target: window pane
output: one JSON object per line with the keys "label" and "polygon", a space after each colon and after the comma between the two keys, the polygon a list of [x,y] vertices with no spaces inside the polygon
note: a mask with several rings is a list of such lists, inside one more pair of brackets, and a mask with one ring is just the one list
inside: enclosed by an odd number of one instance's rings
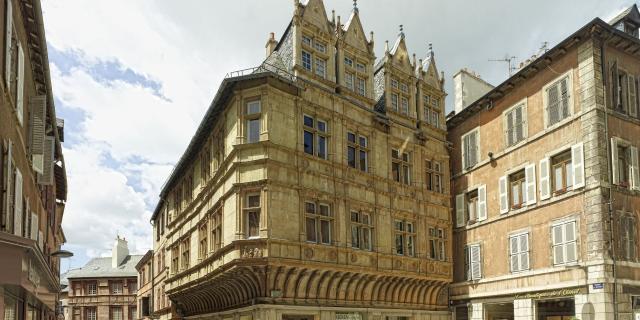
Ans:
{"label": "window pane", "polygon": [[315,73],[320,76],[324,78],[325,76],[326,65],[326,61],[322,59],[316,58],[315,61]]}
{"label": "window pane", "polygon": [[258,195],[252,195],[248,196],[248,206],[249,208],[258,207],[260,206],[260,196]]}
{"label": "window pane", "polygon": [[348,147],[347,158],[348,156],[348,165],[351,167],[355,168],[356,166],[356,161],[355,148],[351,147]]}
{"label": "window pane", "polygon": [[318,131],[322,132],[326,132],[327,131],[327,127],[326,122],[319,120],[317,122],[318,129],[317,127]]}
{"label": "window pane", "polygon": [[402,231],[404,230],[404,225],[403,221],[397,220],[395,222],[395,230]]}
{"label": "window pane", "polygon": [[407,236],[407,254],[411,256],[415,255],[414,254],[414,237],[412,236]]}
{"label": "window pane", "polygon": [[559,191],[563,189],[563,169],[561,165],[557,165],[559,166],[554,167],[554,191]]}
{"label": "window pane", "polygon": [[303,122],[305,126],[310,127],[314,127],[314,121],[312,117],[304,115]]}
{"label": "window pane", "polygon": [[331,243],[330,234],[331,233],[330,228],[330,221],[325,220],[321,220],[320,222],[321,228],[321,239],[322,243],[326,244],[330,244]]}
{"label": "window pane", "polygon": [[397,254],[403,255],[404,253],[404,236],[400,234],[396,234],[395,239],[395,244],[396,248],[395,249]]}
{"label": "window pane", "polygon": [[326,159],[327,156],[326,151],[327,153],[326,146],[326,138],[323,136],[318,136],[318,157],[325,159]]}
{"label": "window pane", "polygon": [[311,64],[311,54],[305,51],[302,51],[302,65],[304,69],[310,70],[312,69]]}
{"label": "window pane", "polygon": [[259,234],[259,221],[260,213],[257,211],[249,211],[248,214],[248,236],[251,237],[258,236]]}
{"label": "window pane", "polygon": [[410,174],[409,167],[405,165],[404,167],[403,165],[403,180],[404,184],[409,184],[410,182]]}
{"label": "window pane", "polygon": [[362,221],[361,221],[363,224],[370,225],[370,218],[369,214],[363,213],[362,216]]}
{"label": "window pane", "polygon": [[371,250],[372,249],[371,242],[371,229],[367,228],[363,228],[362,231],[362,248],[367,250]]}
{"label": "window pane", "polygon": [[306,213],[315,214],[316,210],[315,209],[315,203],[307,202],[305,204],[305,211]]}
{"label": "window pane", "polygon": [[520,187],[518,183],[514,183],[513,185],[512,183],[512,204],[515,205],[519,204],[520,202]]}
{"label": "window pane", "polygon": [[308,218],[310,217],[306,218],[306,240],[309,241],[313,242],[317,242],[317,238],[316,221],[314,218]]}
{"label": "window pane", "polygon": [[330,212],[329,207],[330,206],[321,204],[320,206],[319,204],[319,214],[325,216],[330,216]]}
{"label": "window pane", "polygon": [[367,145],[367,141],[366,137],[364,137],[360,136],[359,139],[359,144],[361,147],[365,147],[366,149]]}
{"label": "window pane", "polygon": [[249,115],[256,114],[261,112],[261,106],[260,101],[252,101],[247,104],[247,108],[246,112],[248,116]]}
{"label": "window pane", "polygon": [[349,132],[347,134],[347,140],[352,143],[355,143],[356,137],[357,136],[353,133]]}
{"label": "window pane", "polygon": [[259,141],[260,131],[260,119],[252,119],[254,120],[249,120],[247,121],[248,133],[247,141],[250,143],[257,142]]}
{"label": "window pane", "polygon": [[400,182],[400,165],[397,163],[392,163],[392,176],[395,181]]}
{"label": "window pane", "polygon": [[304,131],[304,151],[305,153],[313,155],[314,154],[314,150],[313,133],[306,131]]}
{"label": "window pane", "polygon": [[356,226],[351,226],[351,243],[352,247],[357,248],[361,247],[360,246],[359,240],[360,238],[360,228]]}
{"label": "window pane", "polygon": [[367,170],[367,155],[365,151],[360,151],[360,170],[365,171]]}
{"label": "window pane", "polygon": [[352,211],[350,215],[351,217],[351,221],[354,222],[359,222],[359,213],[355,211]]}

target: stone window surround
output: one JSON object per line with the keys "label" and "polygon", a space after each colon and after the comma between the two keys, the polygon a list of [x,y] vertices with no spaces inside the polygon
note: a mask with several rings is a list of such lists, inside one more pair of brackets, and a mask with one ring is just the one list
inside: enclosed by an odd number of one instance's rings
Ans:
{"label": "stone window surround", "polygon": [[[528,113],[527,115],[528,108],[528,97],[525,97],[508,108],[502,112],[504,137],[505,149],[511,147],[518,145],[526,141],[528,134]],[[508,126],[507,115],[521,106],[522,108],[522,131],[523,137],[520,141],[515,141],[513,144],[509,145],[508,140]]]}
{"label": "stone window surround", "polygon": [[[544,132],[546,133],[571,121],[576,116],[574,95],[574,77],[573,75],[574,69],[572,68],[545,84],[540,91],[542,97],[543,123]],[[567,91],[569,95],[568,100],[568,107],[569,115],[565,118],[549,126],[548,111],[547,113],[548,103],[548,97],[546,93],[547,89],[551,87],[557,83],[565,77],[568,77],[568,86]],[[524,141],[528,140],[525,137]]]}

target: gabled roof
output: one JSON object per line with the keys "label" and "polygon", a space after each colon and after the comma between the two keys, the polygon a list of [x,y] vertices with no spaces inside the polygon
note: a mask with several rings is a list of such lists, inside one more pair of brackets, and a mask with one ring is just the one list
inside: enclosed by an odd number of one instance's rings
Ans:
{"label": "gabled roof", "polygon": [[107,257],[93,258],[82,267],[77,269],[70,270],[66,274],[66,279],[81,278],[93,278],[116,277],[136,277],[138,273],[135,267],[136,265],[143,256],[141,255],[128,255],[120,265],[116,268],[112,268],[112,257]]}
{"label": "gabled roof", "polygon": [[623,20],[629,20],[633,22],[637,25],[640,25],[640,13],[636,4],[633,4],[633,5],[623,11],[611,20],[609,22],[610,25],[614,26],[618,23]]}

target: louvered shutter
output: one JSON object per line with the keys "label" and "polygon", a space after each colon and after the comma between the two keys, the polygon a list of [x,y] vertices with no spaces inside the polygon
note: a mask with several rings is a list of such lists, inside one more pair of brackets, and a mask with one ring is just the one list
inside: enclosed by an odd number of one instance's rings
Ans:
{"label": "louvered shutter", "polygon": [[510,267],[512,272],[517,272],[519,269],[518,255],[519,251],[519,243],[518,238],[517,236],[513,236],[509,238],[510,246]]}
{"label": "louvered shutter", "polygon": [[550,182],[550,162],[549,158],[545,158],[540,161],[540,199],[542,200],[549,199],[551,194],[550,187],[551,189]]}
{"label": "louvered shutter", "polygon": [[559,88],[558,90],[559,84],[557,83],[547,88],[547,104],[548,102],[547,110],[548,126],[552,125],[559,121]]}
{"label": "louvered shutter", "polygon": [[470,253],[470,251],[469,246],[465,246],[464,249],[464,268],[466,275],[466,280],[470,280],[472,279],[471,274]]}
{"label": "louvered shutter", "polygon": [[612,168],[612,184],[619,184],[619,179],[618,160],[618,147],[617,138],[612,136],[611,141],[611,154],[612,160],[611,158]]}
{"label": "louvered shutter", "polygon": [[619,89],[619,82],[617,65],[617,61],[612,63],[611,68],[611,88],[612,93],[611,95],[612,99],[611,108],[615,110],[618,106],[619,94],[618,87]]}
{"label": "louvered shutter", "polygon": [[560,81],[560,96],[562,103],[562,107],[560,115],[560,119],[564,119],[568,117],[570,113],[569,110],[569,79],[570,78],[566,77]]}
{"label": "louvered shutter", "polygon": [[481,268],[481,250],[480,245],[475,245],[470,247],[471,273],[472,279],[474,280],[481,279],[482,275]]}
{"label": "louvered shutter", "polygon": [[459,227],[464,226],[465,222],[465,194],[459,194],[457,195],[456,196],[456,227]]}
{"label": "louvered shutter", "polygon": [[13,25],[12,16],[12,0],[5,1],[6,5],[6,20],[5,29],[6,33],[5,44],[5,82],[7,90],[10,92],[11,80],[11,69],[12,64],[11,59],[11,49]]}
{"label": "louvered shutter", "polygon": [[32,212],[31,227],[31,234],[30,236],[32,240],[38,240],[39,223],[39,219],[37,214],[34,212]]}
{"label": "louvered shutter", "polygon": [[537,200],[536,197],[536,176],[535,169],[536,167],[534,163],[530,165],[526,166],[525,171],[526,195],[526,204],[529,205],[535,204]]}
{"label": "louvered shutter", "polygon": [[632,188],[636,190],[640,190],[640,178],[638,148],[634,146],[630,146],[631,162],[631,172]]}
{"label": "louvered shutter", "polygon": [[38,175],[38,183],[44,185],[53,185],[54,166],[55,138],[50,136],[45,136],[44,153],[44,167],[43,174]]}
{"label": "louvered shutter", "polygon": [[572,162],[573,178],[573,188],[575,189],[580,188],[585,186],[584,158],[584,150],[583,143],[578,143],[573,145],[571,149]]}
{"label": "louvered shutter", "polygon": [[577,259],[576,245],[575,222],[572,222],[564,224],[564,238],[566,250],[565,262],[569,262],[576,261]]}
{"label": "louvered shutter", "polygon": [[43,252],[44,248],[44,238],[43,233],[42,231],[38,231],[38,245],[41,251],[42,250]]}
{"label": "louvered shutter", "polygon": [[24,86],[25,82],[24,77],[24,52],[22,47],[18,41],[18,71],[17,88],[16,111],[20,125],[23,125],[24,117]]}
{"label": "louvered shutter", "polygon": [[636,259],[636,255],[637,237],[636,235],[637,231],[636,226],[636,222],[634,218],[629,217],[628,220],[627,226],[629,235],[629,247],[630,258],[632,259]]}
{"label": "louvered shutter", "polygon": [[628,94],[628,109],[629,115],[634,116],[635,118],[636,112],[637,114],[636,109],[637,108],[636,103],[636,87],[635,76],[634,76],[630,74],[627,76]]}
{"label": "louvered shutter", "polygon": [[46,110],[46,95],[38,95],[30,98],[29,106],[31,111],[31,123],[30,146],[30,152],[31,152],[33,168],[37,173],[42,174],[44,170],[44,146],[45,132]]}
{"label": "louvered shutter", "polygon": [[638,111],[640,108],[639,101],[638,82],[638,78],[634,77],[633,76],[632,80],[634,88],[635,98],[634,102],[633,100],[633,106],[635,107],[630,108],[629,112],[630,116],[634,117],[638,117]]}
{"label": "louvered shutter", "polygon": [[13,215],[12,205],[13,201],[12,190],[13,182],[12,177],[13,179],[12,146],[12,142],[9,140],[7,144],[6,168],[5,175],[5,183],[4,187],[6,191],[5,192],[4,214],[4,218],[3,225],[10,229],[11,219],[8,217]]}
{"label": "louvered shutter", "polygon": [[509,112],[507,115],[506,123],[507,129],[506,127],[507,145],[509,146],[513,145],[514,141],[513,136],[514,136],[513,131],[514,133],[513,116],[513,112]]}
{"label": "louvered shutter", "polygon": [[561,264],[565,262],[564,253],[564,248],[561,244],[563,243],[563,225],[552,226],[552,236],[553,250],[553,254],[554,264]]}
{"label": "louvered shutter", "polygon": [[523,113],[523,109],[524,105],[519,105],[515,110],[515,120],[514,118],[515,123],[514,127],[516,136],[513,142],[520,141],[524,138],[524,132]]}
{"label": "louvered shutter", "polygon": [[473,166],[477,164],[477,156],[478,152],[477,145],[477,136],[476,132],[473,132],[473,133],[469,135],[469,155],[468,157],[470,162],[470,166]]}
{"label": "louvered shutter", "polygon": [[500,213],[502,214],[509,212],[508,197],[507,176],[502,176],[499,180],[499,191]]}
{"label": "louvered shutter", "polygon": [[22,195],[23,181],[21,172],[16,168],[15,175],[14,200],[14,235],[22,236],[23,203],[22,199]]}
{"label": "louvered shutter", "polygon": [[478,188],[478,200],[477,215],[477,219],[478,221],[482,221],[487,219],[487,211],[486,190],[486,185],[483,185]]}
{"label": "louvered shutter", "polygon": [[468,136],[464,136],[462,140],[462,146],[461,150],[462,152],[463,166],[463,170],[469,167],[469,161],[468,157],[469,153],[468,147],[469,149],[469,136],[467,135]]}
{"label": "louvered shutter", "polygon": [[519,236],[519,266],[520,270],[528,270],[529,268],[529,245],[528,232],[527,234],[523,234]]}

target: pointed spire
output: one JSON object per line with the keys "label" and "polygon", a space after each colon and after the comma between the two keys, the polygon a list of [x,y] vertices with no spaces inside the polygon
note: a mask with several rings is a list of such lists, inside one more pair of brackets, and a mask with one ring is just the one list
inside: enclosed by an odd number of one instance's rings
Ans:
{"label": "pointed spire", "polygon": [[399,26],[399,36],[403,38],[404,38],[403,26],[401,23]]}
{"label": "pointed spire", "polygon": [[342,27],[340,14],[339,16],[338,14],[337,19],[337,25],[336,25],[338,29],[341,29]]}
{"label": "pointed spire", "polygon": [[389,53],[389,44],[388,40],[385,40],[384,51],[385,53]]}
{"label": "pointed spire", "polygon": [[335,25],[336,16],[335,14],[335,10],[332,10],[332,18],[331,23]]}
{"label": "pointed spire", "polygon": [[353,0],[353,11],[356,13],[360,12],[359,11],[357,5],[357,0]]}
{"label": "pointed spire", "polygon": [[429,43],[428,46],[428,55],[429,57],[433,57],[434,52],[433,51],[433,47],[432,43]]}

